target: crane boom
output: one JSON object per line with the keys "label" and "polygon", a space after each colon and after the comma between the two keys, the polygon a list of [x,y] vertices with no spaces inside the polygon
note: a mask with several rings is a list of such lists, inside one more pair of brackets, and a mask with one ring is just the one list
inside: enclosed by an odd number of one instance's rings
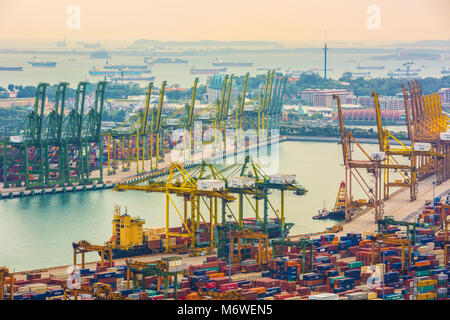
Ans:
{"label": "crane boom", "polygon": [[333,95],[333,100],[334,98],[337,102],[338,117],[339,119],[340,133],[341,143],[343,152],[344,164],[347,164],[347,148],[346,144],[345,131],[343,119],[342,108],[340,98],[338,95]]}
{"label": "crane boom", "polygon": [[164,80],[161,86],[160,95],[157,113],[155,127],[155,133],[159,133],[159,132],[161,128],[161,118],[162,110],[164,99],[165,87],[167,82],[165,81]]}
{"label": "crane boom", "polygon": [[191,99],[191,104],[189,110],[187,121],[187,124],[186,127],[191,129],[193,121],[195,100],[196,98],[197,87],[199,79],[200,78],[195,78],[193,88]]}
{"label": "crane boom", "polygon": [[379,148],[381,152],[385,151],[384,148],[384,142],[382,122],[381,113],[378,96],[379,95],[374,92],[376,91],[372,91],[372,96],[374,99],[375,111],[377,127],[379,144]]}
{"label": "crane boom", "polygon": [[153,86],[153,82],[150,82],[148,85],[146,97],[145,108],[144,113],[143,124],[142,128],[143,127],[142,135],[145,136],[147,132],[147,128],[149,109],[151,97],[151,94]]}

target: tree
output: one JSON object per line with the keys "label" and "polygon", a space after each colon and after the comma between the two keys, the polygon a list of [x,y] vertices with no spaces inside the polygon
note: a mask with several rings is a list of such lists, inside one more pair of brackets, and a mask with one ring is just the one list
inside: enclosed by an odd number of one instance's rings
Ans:
{"label": "tree", "polygon": [[14,86],[15,88],[14,84],[9,84],[8,87],[9,92],[10,91],[14,91]]}
{"label": "tree", "polygon": [[25,86],[17,95],[18,98],[25,98],[34,97],[36,93],[36,87],[32,86]]}

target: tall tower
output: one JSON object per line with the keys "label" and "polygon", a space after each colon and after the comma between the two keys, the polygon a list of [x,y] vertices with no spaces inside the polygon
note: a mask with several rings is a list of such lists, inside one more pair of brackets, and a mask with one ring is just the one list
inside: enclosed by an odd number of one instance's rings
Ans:
{"label": "tall tower", "polygon": [[326,81],[327,75],[327,51],[328,51],[326,35],[327,34],[325,29],[325,41],[323,51],[324,49],[324,78]]}

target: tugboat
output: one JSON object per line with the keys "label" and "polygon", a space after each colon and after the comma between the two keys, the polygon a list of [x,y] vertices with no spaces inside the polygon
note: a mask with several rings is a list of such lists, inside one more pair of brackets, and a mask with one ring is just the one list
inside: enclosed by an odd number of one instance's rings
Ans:
{"label": "tugboat", "polygon": [[328,219],[330,214],[330,213],[326,208],[322,208],[324,209],[318,210],[318,214],[315,216],[313,216],[313,219],[317,219],[319,220],[324,219]]}

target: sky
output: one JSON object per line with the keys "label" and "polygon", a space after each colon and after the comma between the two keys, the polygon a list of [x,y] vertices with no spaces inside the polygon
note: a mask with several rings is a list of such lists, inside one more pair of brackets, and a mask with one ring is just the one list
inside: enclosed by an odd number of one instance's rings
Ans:
{"label": "sky", "polygon": [[[35,43],[41,41],[52,41],[61,40],[67,36],[67,41],[105,41],[130,44],[135,40],[141,38],[160,40],[190,41],[207,39],[220,40],[261,40],[276,41],[286,44],[316,44],[323,43],[326,30],[328,42],[359,42],[368,43],[411,42],[421,40],[450,39],[450,0],[277,0],[129,0],[125,1],[89,0],[0,0],[0,40],[4,43]],[[70,11],[71,5],[79,9],[79,20],[75,11]]]}

